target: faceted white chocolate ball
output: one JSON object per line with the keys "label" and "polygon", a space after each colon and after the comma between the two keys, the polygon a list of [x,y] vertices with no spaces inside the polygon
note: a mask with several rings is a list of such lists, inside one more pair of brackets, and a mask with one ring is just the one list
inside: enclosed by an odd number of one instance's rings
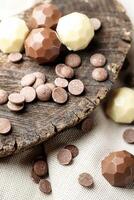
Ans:
{"label": "faceted white chocolate ball", "polygon": [[0,24],[0,48],[2,52],[7,53],[16,52],[20,52],[22,50],[24,41],[29,31],[27,26],[24,20],[20,19],[16,17],[10,17],[12,18],[4,19]]}
{"label": "faceted white chocolate ball", "polygon": [[117,89],[112,92],[107,105],[106,112],[108,116],[116,122],[119,123],[132,123],[134,120],[134,90],[126,87],[121,88]]}
{"label": "faceted white chocolate ball", "polygon": [[91,40],[93,39],[94,35],[94,30],[93,26],[90,21],[90,20],[86,15],[76,12],[67,15],[60,18],[57,26],[57,30],[58,36],[61,42],[62,43],[70,50],[76,51],[84,49],[88,46]]}

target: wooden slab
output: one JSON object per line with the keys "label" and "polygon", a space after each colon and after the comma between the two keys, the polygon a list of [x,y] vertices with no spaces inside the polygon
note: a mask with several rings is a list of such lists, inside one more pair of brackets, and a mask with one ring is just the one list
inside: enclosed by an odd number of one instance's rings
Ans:
{"label": "wooden slab", "polygon": [[[103,26],[101,30],[97,32],[94,40],[90,46],[85,50],[78,53],[83,58],[82,66],[76,70],[76,77],[80,78],[84,82],[86,89],[85,95],[78,97],[74,97],[70,95],[68,103],[64,105],[58,105],[53,102],[44,103],[40,102],[36,102],[31,104],[27,104],[23,112],[19,113],[13,113],[9,111],[6,105],[0,107],[0,117],[5,117],[11,120],[13,126],[12,133],[6,136],[0,136],[0,157],[4,157],[31,147],[44,141],[63,130],[70,127],[74,126],[91,113],[104,97],[111,88],[122,66],[130,47],[131,39],[131,24],[129,18],[126,16],[124,8],[114,0],[62,0],[54,0],[53,3],[57,5],[63,12],[65,14],[76,11],[84,13],[90,17],[98,17],[102,22]],[[56,76],[54,72],[54,66],[41,66],[25,57],[24,62],[17,64],[12,64],[7,61],[7,55],[0,53],[0,87],[6,90],[10,93],[11,92],[20,90],[20,80],[25,74],[37,71],[45,72],[49,81],[54,81]],[[95,52],[99,52],[104,53],[108,61],[107,65],[111,65],[110,69],[108,66],[109,74],[109,78],[106,82],[99,83],[93,80],[91,76],[91,73],[93,69],[89,62],[89,57]],[[26,20],[29,18],[31,10],[21,14],[21,16]]]}

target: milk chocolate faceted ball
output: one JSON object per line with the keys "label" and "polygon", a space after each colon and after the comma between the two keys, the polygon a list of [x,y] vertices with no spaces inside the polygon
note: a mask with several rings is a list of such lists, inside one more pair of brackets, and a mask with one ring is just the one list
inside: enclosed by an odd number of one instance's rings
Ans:
{"label": "milk chocolate faceted ball", "polygon": [[102,173],[105,178],[112,186],[121,187],[125,187],[134,182],[134,156],[128,152],[126,151],[117,151],[119,152],[114,152],[110,154],[102,161]]}
{"label": "milk chocolate faceted ball", "polygon": [[35,60],[41,64],[42,63],[46,63],[53,62],[58,56],[60,52],[61,43],[60,42],[56,34],[56,32],[51,29],[47,28],[39,28],[37,29],[33,29],[27,38],[25,42],[25,47],[26,55],[30,57]]}
{"label": "milk chocolate faceted ball", "polygon": [[29,22],[29,26],[32,28],[48,27],[51,28],[49,27],[54,27],[58,22],[59,18],[61,17],[61,13],[59,9],[54,5],[47,3],[43,3],[45,4],[42,4],[36,7],[35,8],[33,11],[31,18]]}

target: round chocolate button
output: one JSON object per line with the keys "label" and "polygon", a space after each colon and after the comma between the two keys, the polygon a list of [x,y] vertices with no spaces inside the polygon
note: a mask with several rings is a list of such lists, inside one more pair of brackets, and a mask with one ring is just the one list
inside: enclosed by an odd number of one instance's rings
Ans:
{"label": "round chocolate button", "polygon": [[24,107],[24,103],[22,104],[16,105],[18,104],[13,104],[12,102],[8,101],[7,106],[9,109],[10,110],[14,112],[18,112],[22,110]]}
{"label": "round chocolate button", "polygon": [[93,55],[92,55],[90,59],[90,63],[95,67],[103,67],[104,66],[106,62],[106,58],[103,54],[97,53]]}
{"label": "round chocolate button", "polygon": [[97,18],[90,18],[90,19],[95,31],[99,30],[100,29],[102,24],[101,25],[101,21]]}
{"label": "round chocolate button", "polygon": [[20,92],[21,95],[24,96],[25,102],[29,103],[35,100],[36,96],[36,92],[34,88],[28,86],[23,88],[22,89]]}
{"label": "round chocolate button", "polygon": [[81,127],[82,131],[86,133],[90,131],[91,131],[91,130],[93,126],[93,119],[92,119],[89,117],[85,119],[82,121]]}
{"label": "round chocolate button", "polygon": [[134,129],[128,129],[124,132],[123,136],[124,140],[128,143],[130,144],[134,144]]}
{"label": "round chocolate button", "polygon": [[19,93],[14,93],[10,94],[8,98],[10,102],[17,105],[22,104],[24,103],[25,99],[23,95]]}
{"label": "round chocolate button", "polygon": [[43,102],[50,100],[52,92],[50,88],[44,84],[45,85],[39,85],[41,86],[37,87],[36,91],[38,99],[41,101],[45,101]]}
{"label": "round chocolate button", "polygon": [[92,78],[97,81],[100,82],[105,81],[108,77],[108,72],[103,68],[97,68],[93,70],[92,74]]}
{"label": "round chocolate button", "polygon": [[87,173],[82,173],[81,175],[80,173],[78,180],[80,185],[82,185],[84,187],[91,187],[92,186],[94,182],[93,183],[93,179],[91,175]]}
{"label": "round chocolate button", "polygon": [[66,149],[62,149],[58,152],[57,157],[57,158],[60,164],[63,165],[69,165],[71,163],[72,159],[72,154],[70,150]]}
{"label": "round chocolate button", "polygon": [[35,75],[33,74],[29,74],[25,75],[21,80],[21,83],[22,87],[29,86],[33,85],[36,79]]}
{"label": "round chocolate button", "polygon": [[60,87],[57,87],[53,89],[52,93],[52,97],[54,101],[55,102],[60,104],[64,104],[67,100],[68,99],[68,95],[65,89],[64,89]]}
{"label": "round chocolate button", "polygon": [[71,81],[68,86],[68,89],[71,94],[77,96],[83,93],[84,89],[84,85],[82,81],[78,79],[75,79]]}
{"label": "round chocolate button", "polygon": [[13,62],[14,63],[18,62],[22,60],[22,54],[18,52],[14,53],[10,53],[8,56],[9,61]]}
{"label": "round chocolate button", "polygon": [[39,183],[39,187],[40,191],[46,194],[50,194],[52,191],[51,185],[49,181],[44,179],[41,179]]}
{"label": "round chocolate button", "polygon": [[65,64],[68,66],[72,67],[73,68],[80,66],[81,62],[81,58],[78,54],[72,53],[73,54],[68,54],[70,55],[66,56],[65,60]]}
{"label": "round chocolate button", "polygon": [[48,168],[47,163],[43,160],[39,160],[35,162],[33,168],[34,171],[37,176],[46,176],[48,172]]}
{"label": "round chocolate button", "polygon": [[55,81],[55,85],[58,87],[66,88],[68,85],[68,81],[66,79],[62,78],[58,77],[60,78],[56,78]]}
{"label": "round chocolate button", "polygon": [[4,90],[0,90],[0,105],[5,104],[7,102],[8,98],[8,93]]}
{"label": "round chocolate button", "polygon": [[9,120],[5,118],[0,118],[0,134],[4,134],[2,135],[9,133],[11,129],[11,124]]}

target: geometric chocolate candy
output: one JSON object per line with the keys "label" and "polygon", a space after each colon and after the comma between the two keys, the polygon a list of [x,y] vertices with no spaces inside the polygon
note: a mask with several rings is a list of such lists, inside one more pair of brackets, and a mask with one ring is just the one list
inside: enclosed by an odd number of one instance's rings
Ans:
{"label": "geometric chocolate candy", "polygon": [[10,17],[8,18],[3,20],[0,24],[0,50],[5,53],[7,53],[20,52],[23,48],[24,41],[29,31],[27,26],[24,20],[20,19],[16,17]]}
{"label": "geometric chocolate candy", "polygon": [[50,28],[55,26],[58,22],[59,18],[61,17],[61,13],[59,9],[54,5],[47,3],[43,3],[45,4],[42,4],[36,7],[35,8],[33,11],[32,15],[29,22],[29,26],[33,29],[34,28],[46,27]]}
{"label": "geometric chocolate candy", "polygon": [[111,93],[111,95],[107,103],[106,110],[106,114],[113,120],[118,123],[127,123],[129,124],[133,122],[134,120],[134,90],[130,88],[124,87],[120,87],[122,88],[114,89]]}
{"label": "geometric chocolate candy", "polygon": [[64,16],[59,19],[58,24],[56,30],[60,41],[70,50],[76,51],[84,49],[87,47],[93,38],[94,36],[94,29],[89,18],[85,14],[76,12],[74,12],[70,14]]}
{"label": "geometric chocolate candy", "polygon": [[59,56],[60,52],[61,43],[60,42],[56,34],[56,32],[51,29],[47,28],[40,28],[36,29],[33,29],[25,41],[25,46],[26,56],[28,56],[35,60],[39,63],[47,63],[52,62]]}
{"label": "geometric chocolate candy", "polygon": [[126,151],[117,151],[119,152],[114,152],[110,154],[102,161],[102,173],[105,178],[112,186],[119,187],[125,187],[134,182],[134,156],[128,152]]}

